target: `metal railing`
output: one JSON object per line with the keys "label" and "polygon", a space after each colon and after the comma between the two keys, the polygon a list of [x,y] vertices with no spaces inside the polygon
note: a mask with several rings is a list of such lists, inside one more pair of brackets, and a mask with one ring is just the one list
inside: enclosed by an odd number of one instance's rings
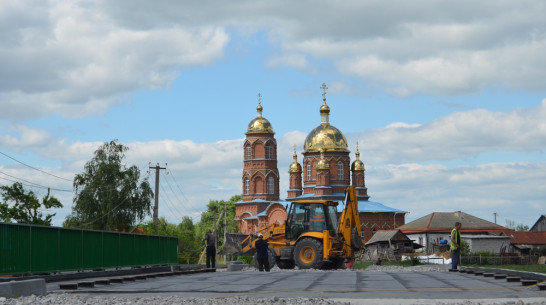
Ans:
{"label": "metal railing", "polygon": [[493,255],[489,256],[485,255],[476,255],[474,256],[461,256],[461,264],[468,265],[525,265],[529,264],[536,263],[538,259],[538,256],[530,255],[521,256],[517,255]]}

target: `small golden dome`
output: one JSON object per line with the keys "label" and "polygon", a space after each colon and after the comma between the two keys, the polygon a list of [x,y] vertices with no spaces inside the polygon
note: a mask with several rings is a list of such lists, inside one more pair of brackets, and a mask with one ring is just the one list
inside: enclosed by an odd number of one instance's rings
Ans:
{"label": "small golden dome", "polygon": [[246,134],[261,133],[269,133],[274,134],[274,132],[271,123],[266,119],[262,117],[262,113],[263,107],[262,108],[261,103],[260,101],[257,107],[258,116],[249,123]]}
{"label": "small golden dome", "polygon": [[360,157],[360,155],[358,147],[358,141],[357,144],[357,150],[355,154],[356,155],[356,159],[353,163],[352,166],[352,170],[355,171],[365,171],[365,167],[363,162],[359,159]]}
{"label": "small golden dome", "polygon": [[324,114],[329,114],[330,110],[330,108],[326,103],[325,97],[323,100],[323,104],[320,108],[320,112],[321,114],[326,113]]}
{"label": "small golden dome", "polygon": [[302,172],[302,168],[300,164],[297,162],[296,145],[294,145],[294,150],[293,157],[294,161],[291,164],[289,168],[289,173],[300,173]]}
{"label": "small golden dome", "polygon": [[330,167],[330,165],[328,161],[324,159],[324,151],[322,150],[320,151],[321,155],[321,158],[317,164],[316,168],[318,169],[316,170],[328,170]]}

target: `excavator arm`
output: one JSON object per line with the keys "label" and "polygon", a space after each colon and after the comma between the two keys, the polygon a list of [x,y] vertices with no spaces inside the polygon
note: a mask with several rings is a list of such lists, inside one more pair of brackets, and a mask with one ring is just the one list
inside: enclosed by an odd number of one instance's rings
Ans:
{"label": "excavator arm", "polygon": [[345,206],[340,216],[337,230],[337,234],[343,239],[344,243],[343,247],[347,257],[354,257],[354,252],[363,248],[364,243],[361,237],[361,231],[358,207],[358,200],[354,186],[350,186],[346,188],[345,195]]}

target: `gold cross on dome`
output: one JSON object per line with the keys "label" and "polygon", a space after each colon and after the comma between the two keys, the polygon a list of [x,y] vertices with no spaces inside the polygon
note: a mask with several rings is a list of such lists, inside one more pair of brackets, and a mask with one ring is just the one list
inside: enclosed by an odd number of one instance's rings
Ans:
{"label": "gold cross on dome", "polygon": [[260,104],[261,102],[261,97],[262,97],[261,93],[258,93],[257,95],[259,102]]}

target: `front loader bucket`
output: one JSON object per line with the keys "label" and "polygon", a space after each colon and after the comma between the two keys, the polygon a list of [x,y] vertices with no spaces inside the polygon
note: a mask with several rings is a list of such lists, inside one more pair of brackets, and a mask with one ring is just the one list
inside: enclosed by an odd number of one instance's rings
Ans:
{"label": "front loader bucket", "polygon": [[225,243],[222,249],[219,253],[223,255],[244,255],[242,243],[248,236],[247,234],[235,233],[227,233]]}

